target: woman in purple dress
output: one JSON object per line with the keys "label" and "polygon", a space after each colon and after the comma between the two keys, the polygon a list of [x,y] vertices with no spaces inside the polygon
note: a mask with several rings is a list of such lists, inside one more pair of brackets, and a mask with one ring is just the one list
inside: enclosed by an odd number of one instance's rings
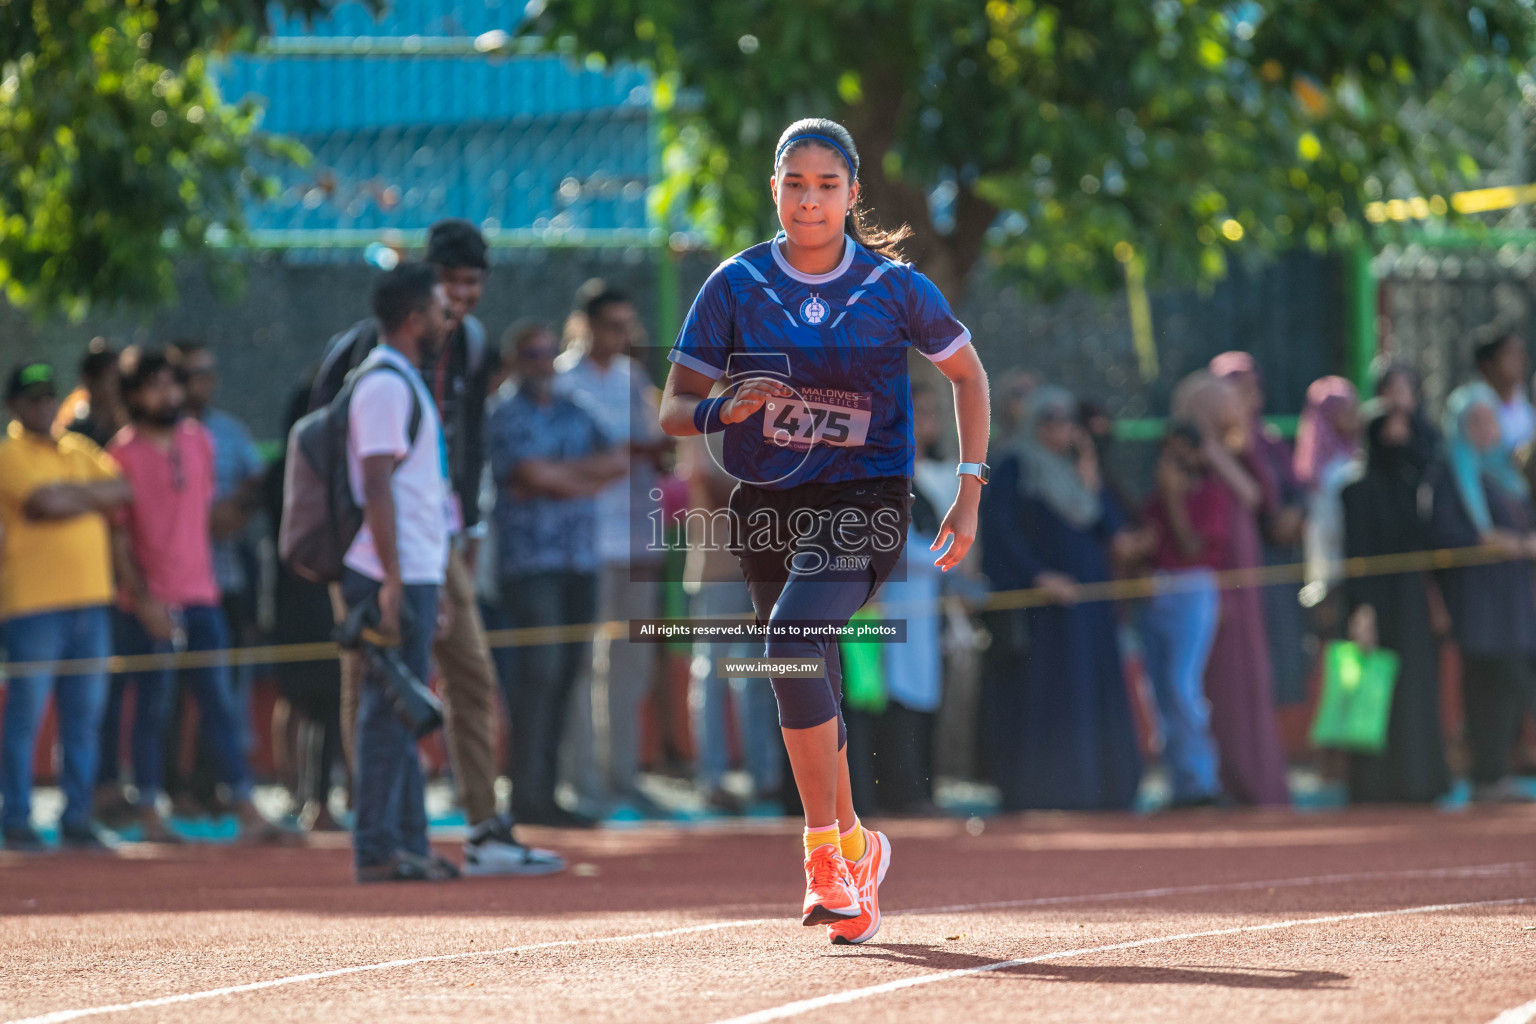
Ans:
{"label": "woman in purple dress", "polygon": [[[1232,580],[1223,580],[1220,620],[1205,673],[1205,688],[1211,711],[1211,729],[1219,752],[1219,776],[1225,795],[1235,803],[1253,805],[1283,805],[1289,803],[1285,758],[1276,723],[1263,597],[1257,581]],[[1219,476],[1233,492],[1233,515],[1228,537],[1226,570],[1255,570],[1263,566],[1258,515],[1275,483],[1248,441],[1251,421],[1235,387],[1207,373],[1198,373],[1183,381],[1174,397],[1174,415],[1194,422],[1212,442],[1207,449]]]}
{"label": "woman in purple dress", "polygon": [[[1235,386],[1251,422],[1246,449],[1265,469],[1274,485],[1266,490],[1265,503],[1258,512],[1263,566],[1293,565],[1300,560],[1307,492],[1294,473],[1292,448],[1278,431],[1263,421],[1266,397],[1262,372],[1252,354],[1235,350],[1213,358],[1210,371]],[[1305,623],[1296,583],[1280,583],[1261,588],[1275,704],[1297,703],[1306,700],[1309,663],[1305,650]]]}

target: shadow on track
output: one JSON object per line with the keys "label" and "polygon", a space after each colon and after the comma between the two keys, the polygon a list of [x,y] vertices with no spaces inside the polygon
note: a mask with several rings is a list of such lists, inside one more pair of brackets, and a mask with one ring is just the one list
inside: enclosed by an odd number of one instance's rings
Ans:
{"label": "shadow on track", "polygon": [[[985,972],[990,976],[1008,976],[1034,980],[1096,984],[1169,984],[1208,985],[1241,989],[1319,990],[1339,987],[1351,979],[1349,975],[1331,971],[1302,971],[1266,968],[1244,968],[1210,965],[1183,965],[1171,967],[1092,965],[1045,962],[1012,966]],[[867,944],[861,948],[863,956],[936,971],[943,971],[982,967],[997,962],[1001,958],[960,953],[941,947],[912,944]]]}

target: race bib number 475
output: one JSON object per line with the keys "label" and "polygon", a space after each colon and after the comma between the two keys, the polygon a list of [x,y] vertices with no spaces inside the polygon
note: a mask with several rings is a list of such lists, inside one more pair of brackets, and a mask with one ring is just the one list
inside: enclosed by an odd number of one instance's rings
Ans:
{"label": "race bib number 475", "polygon": [[763,436],[777,446],[804,450],[816,444],[842,446],[862,446],[865,442],[871,419],[871,398],[870,394],[819,388],[803,388],[795,398],[770,400],[764,405]]}

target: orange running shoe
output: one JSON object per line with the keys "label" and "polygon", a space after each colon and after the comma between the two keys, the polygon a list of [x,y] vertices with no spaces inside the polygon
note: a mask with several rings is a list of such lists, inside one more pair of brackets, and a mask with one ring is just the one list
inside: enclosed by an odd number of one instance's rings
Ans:
{"label": "orange running shoe", "polygon": [[838,846],[829,844],[816,848],[806,860],[807,890],[803,907],[803,925],[810,926],[855,917],[861,912],[858,891]]}
{"label": "orange running shoe", "polygon": [[858,916],[828,924],[828,933],[833,944],[857,944],[865,942],[874,937],[882,925],[877,891],[889,868],[891,856],[891,843],[883,833],[867,830],[868,848],[865,856],[849,867],[858,891],[861,910]]}

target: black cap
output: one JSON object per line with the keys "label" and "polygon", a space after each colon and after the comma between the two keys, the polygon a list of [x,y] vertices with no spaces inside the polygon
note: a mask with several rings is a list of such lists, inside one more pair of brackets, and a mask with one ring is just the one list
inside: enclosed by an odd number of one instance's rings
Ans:
{"label": "black cap", "polygon": [[429,230],[425,262],[439,266],[450,268],[469,267],[487,269],[487,245],[479,229],[470,221],[457,218],[449,218],[434,223]]}
{"label": "black cap", "polygon": [[43,394],[56,395],[54,370],[50,364],[41,362],[19,364],[13,371],[10,377],[6,393],[7,403],[22,397],[32,397]]}

